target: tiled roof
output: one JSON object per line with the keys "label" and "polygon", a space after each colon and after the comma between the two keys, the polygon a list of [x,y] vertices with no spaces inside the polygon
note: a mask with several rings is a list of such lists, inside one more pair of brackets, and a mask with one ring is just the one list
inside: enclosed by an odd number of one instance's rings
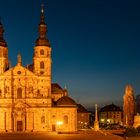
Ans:
{"label": "tiled roof", "polygon": [[31,64],[27,66],[27,69],[33,72],[33,64]]}
{"label": "tiled roof", "polygon": [[60,87],[61,86],[56,83],[52,83],[51,86],[52,94],[63,93],[64,93],[64,90]]}
{"label": "tiled roof", "polygon": [[113,104],[109,104],[111,105],[104,106],[104,107],[100,109],[100,112],[108,112],[117,111],[121,111],[120,107]]}
{"label": "tiled roof", "polygon": [[78,113],[88,113],[88,112],[85,108],[85,107],[80,104],[77,104],[78,109],[77,110]]}
{"label": "tiled roof", "polygon": [[57,100],[56,105],[59,106],[76,106],[77,105],[75,101],[71,98],[67,96],[65,96],[61,97],[61,98]]}

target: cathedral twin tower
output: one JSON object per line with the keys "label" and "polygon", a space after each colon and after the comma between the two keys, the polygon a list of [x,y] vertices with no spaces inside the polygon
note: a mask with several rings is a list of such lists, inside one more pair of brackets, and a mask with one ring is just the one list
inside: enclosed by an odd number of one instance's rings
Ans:
{"label": "cathedral twin tower", "polygon": [[47,31],[47,27],[45,21],[44,14],[44,10],[42,7],[40,21],[38,29],[39,35],[35,43],[33,59],[33,64],[29,65],[26,67],[22,66],[22,62],[20,54],[18,57],[17,65],[13,67],[9,67],[8,54],[8,50],[7,45],[3,37],[4,29],[0,22],[0,117],[1,115],[0,124],[0,132],[15,132],[20,131],[24,132],[51,131],[77,131],[77,105],[74,100],[69,97],[66,89],[61,88],[58,84],[53,84],[51,80],[51,50],[50,43],[46,35]]}
{"label": "cathedral twin tower", "polygon": [[[34,52],[33,60],[33,64],[28,66],[27,69],[28,69],[34,73],[34,74],[42,77],[46,77],[48,82],[47,82],[48,84],[46,88],[48,90],[44,92],[47,93],[45,96],[50,96],[51,88],[51,50],[49,41],[46,34],[47,32],[47,28],[44,17],[44,10],[42,7],[40,21],[38,29],[39,35],[35,43]],[[0,21],[0,74],[2,74],[8,70],[9,68],[8,54],[8,50],[7,45],[3,37],[4,29]],[[18,64],[16,65],[22,65],[22,63],[20,61],[21,57],[22,56],[18,55]]]}
{"label": "cathedral twin tower", "polygon": [[9,66],[8,61],[8,50],[7,45],[3,37],[4,30],[2,25],[0,20],[0,74],[1,74],[7,70]]}

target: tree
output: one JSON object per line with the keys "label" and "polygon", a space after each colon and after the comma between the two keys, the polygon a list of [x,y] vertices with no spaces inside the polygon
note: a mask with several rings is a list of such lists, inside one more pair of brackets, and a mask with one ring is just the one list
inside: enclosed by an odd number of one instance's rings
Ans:
{"label": "tree", "polygon": [[127,85],[125,89],[125,93],[123,97],[123,102],[124,100],[123,104],[124,102],[123,107],[123,112],[124,110],[123,117],[123,121],[124,125],[128,126],[126,127],[130,126],[133,126],[134,121],[135,109],[135,102],[134,91],[131,85]]}

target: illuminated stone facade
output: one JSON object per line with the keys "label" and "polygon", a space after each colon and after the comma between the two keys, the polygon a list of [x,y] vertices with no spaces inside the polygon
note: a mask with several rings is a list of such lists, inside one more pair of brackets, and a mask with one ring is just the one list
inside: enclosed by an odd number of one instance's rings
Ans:
{"label": "illuminated stone facade", "polygon": [[104,107],[100,109],[99,116],[99,122],[102,124],[122,124],[122,111],[119,106],[113,105],[115,104],[109,104],[111,105],[104,106]]}
{"label": "illuminated stone facade", "polygon": [[82,129],[89,128],[89,124],[90,125],[89,123],[90,119],[89,121],[90,117],[89,115],[91,114],[84,108],[85,107],[80,104],[77,104],[77,109],[78,107],[77,112],[77,127],[78,129]]}
{"label": "illuminated stone facade", "polygon": [[38,30],[39,30],[39,36],[34,47],[33,64],[29,65],[25,68],[22,64],[22,60],[20,54],[18,57],[17,65],[13,67],[9,67],[8,54],[8,48],[6,43],[3,38],[3,34],[4,30],[2,25],[0,22],[0,131],[5,132],[18,132],[16,131],[28,132],[47,131],[45,132],[54,131],[77,131],[77,109],[76,104],[67,94],[67,90],[62,88],[58,85],[52,84],[51,77],[51,49],[49,41],[46,34],[47,32],[47,27],[45,23],[44,16],[44,10],[42,7],[41,13],[41,17]]}

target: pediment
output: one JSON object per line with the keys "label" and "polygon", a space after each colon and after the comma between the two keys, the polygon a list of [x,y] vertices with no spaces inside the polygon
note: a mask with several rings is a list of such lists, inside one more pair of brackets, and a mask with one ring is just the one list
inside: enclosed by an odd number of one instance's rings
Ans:
{"label": "pediment", "polygon": [[36,75],[34,73],[30,71],[26,68],[20,65],[16,65],[16,66],[3,73],[3,76],[12,76],[10,75],[17,76],[30,76],[34,77]]}
{"label": "pediment", "polygon": [[14,110],[13,111],[16,115],[23,112],[26,112],[26,109],[30,108],[30,106],[28,104],[24,103],[22,101],[17,103],[14,105]]}
{"label": "pediment", "polygon": [[22,101],[17,103],[14,105],[14,108],[29,108],[30,106],[28,104],[24,103]]}

